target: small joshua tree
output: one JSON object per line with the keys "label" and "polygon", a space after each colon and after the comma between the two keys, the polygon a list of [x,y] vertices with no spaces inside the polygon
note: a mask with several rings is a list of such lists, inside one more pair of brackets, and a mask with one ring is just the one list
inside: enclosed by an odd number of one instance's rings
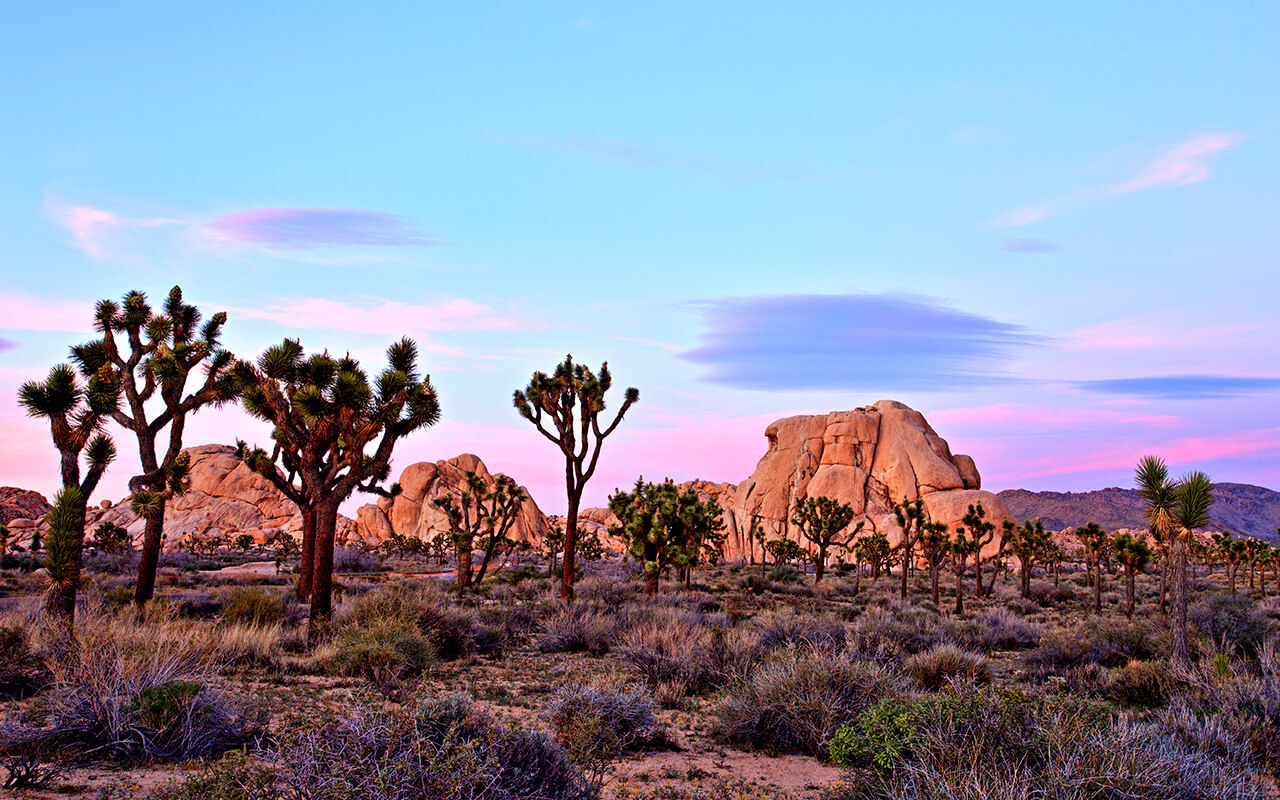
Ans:
{"label": "small joshua tree", "polygon": [[1049,536],[1039,518],[1035,520],[1025,520],[1021,526],[1017,526],[1010,520],[1004,521],[1005,535],[1012,553],[1019,561],[1020,594],[1025,598],[1030,597],[1031,576],[1036,563],[1045,559]]}
{"label": "small joshua tree", "polygon": [[957,616],[963,616],[964,612],[963,603],[963,577],[968,559],[979,552],[980,544],[976,538],[965,536],[963,529],[957,531],[957,535],[950,540],[949,552],[952,569],[956,578],[956,601],[955,612]]}
{"label": "small joshua tree", "polygon": [[1110,541],[1105,530],[1095,522],[1090,522],[1085,525],[1075,529],[1074,534],[1081,542],[1084,548],[1086,562],[1093,574],[1093,580],[1095,592],[1095,599],[1094,610],[1095,614],[1101,614],[1102,568],[1102,563],[1109,551],[1109,545]]}
{"label": "small joshua tree", "polygon": [[880,530],[867,536],[863,536],[857,540],[854,548],[857,558],[868,563],[871,571],[871,578],[873,582],[879,579],[882,569],[887,569],[892,555],[892,550],[886,534]]}
{"label": "small joshua tree", "polygon": [[939,584],[941,568],[951,555],[951,538],[948,526],[944,523],[926,522],[922,527],[919,542],[930,576],[932,601],[935,606],[939,603]]}
{"label": "small joshua tree", "polygon": [[[69,631],[73,620],[74,600],[80,581],[80,565],[85,523],[85,501],[78,488],[73,486],[60,489],[46,518],[49,530],[45,543],[43,562],[48,578],[48,587],[45,597],[45,607],[51,618],[59,622]],[[72,606],[67,607],[68,597]]]}
{"label": "small joshua tree", "polygon": [[1160,564],[1159,607],[1162,614],[1166,610],[1170,563],[1169,552],[1174,526],[1173,513],[1176,500],[1176,484],[1169,479],[1167,467],[1159,457],[1147,455],[1140,459],[1135,476],[1138,496],[1144,507],[1144,514],[1150,526],[1151,533],[1156,544],[1156,554]]}
{"label": "small joshua tree", "polygon": [[[466,471],[464,486],[456,500],[453,495],[446,494],[436,498],[433,503],[445,512],[449,520],[458,560],[457,593],[460,598],[465,589],[482,581],[498,543],[504,540],[516,522],[526,495],[513,479],[502,473],[494,476],[493,485],[473,471]],[[478,573],[473,580],[471,558],[478,538],[484,553]]]}
{"label": "small joshua tree", "polygon": [[1132,619],[1135,602],[1135,577],[1137,572],[1142,570],[1150,560],[1152,550],[1144,539],[1133,537],[1127,534],[1117,533],[1111,541],[1111,550],[1124,567],[1126,582],[1126,615]]}
{"label": "small joshua tree", "polygon": [[973,557],[976,582],[976,596],[980,599],[985,593],[982,577],[982,565],[983,561],[982,552],[985,546],[993,540],[996,529],[996,525],[986,519],[986,513],[982,503],[968,505],[967,511],[962,520],[969,536],[974,541]]}
{"label": "small joshua tree", "polygon": [[[75,575],[75,580],[59,581],[55,593],[49,596],[48,608],[63,618],[68,627],[74,615],[80,556],[85,535],[84,526],[87,498],[91,496],[106,469],[116,456],[116,449],[110,437],[100,430],[117,406],[120,389],[119,378],[110,367],[104,366],[93,373],[85,384],[81,384],[72,368],[64,364],[52,368],[45,381],[24,383],[19,391],[19,401],[30,416],[49,419],[53,442],[61,457],[62,488],[75,491],[65,495],[64,503],[78,503],[78,509],[66,512],[65,524],[72,525],[69,533],[76,541],[65,549],[64,556],[74,559],[74,565],[68,565],[66,575]],[[89,468],[81,479],[81,454],[84,454]],[[40,544],[37,532],[33,536],[31,551],[38,552]]]}
{"label": "small joshua tree", "polygon": [[629,553],[641,561],[644,570],[646,594],[652,596],[656,594],[661,573],[672,567],[691,568],[705,547],[718,547],[716,536],[723,528],[720,509],[714,503],[701,500],[691,487],[682,493],[669,478],[661,484],[645,483],[641,477],[632,492],[615,492],[609,499],[609,509],[620,519],[620,524],[611,528],[610,533],[623,539],[627,544]]}
{"label": "small joshua tree", "polygon": [[628,388],[624,394],[624,401],[612,422],[602,428],[600,418],[605,409],[605,396],[613,382],[606,361],[597,375],[584,365],[574,364],[571,354],[549,375],[535,371],[527,388],[513,392],[514,405],[520,415],[530,421],[543,436],[558,446],[565,459],[567,502],[561,596],[568,601],[573,597],[578,512],[585,486],[595,472],[603,442],[620,424],[626,412],[639,398],[638,389]]}
{"label": "small joshua tree", "polygon": [[[224,374],[234,357],[220,346],[221,329],[228,316],[220,311],[201,326],[202,314],[195,306],[184,303],[181,287],[173,286],[159,314],[153,311],[144,294],[133,290],[118,304],[108,299],[97,303],[94,322],[100,338],[72,348],[72,356],[85,376],[103,369],[113,370],[121,384],[125,405],[114,409],[110,417],[137,438],[142,473],[129,480],[133,510],[146,520],[134,600],[141,607],[154,593],[155,575],[163,540],[164,510],[169,499],[185,491],[189,456],[183,462],[182,442],[186,418],[207,405],[219,405],[233,398]],[[187,392],[189,377],[201,367],[206,374],[193,391]],[[167,428],[167,441],[161,454],[156,441]]]}
{"label": "small joshua tree", "polygon": [[845,549],[860,534],[866,523],[862,521],[851,531],[846,534],[846,530],[856,514],[852,506],[824,496],[805,498],[796,508],[792,521],[802,535],[819,549],[815,563],[815,583],[820,582],[823,577],[828,548],[834,545]]}
{"label": "small joshua tree", "polygon": [[914,501],[910,501],[905,498],[901,504],[893,503],[892,509],[901,532],[901,540],[897,548],[901,554],[902,562],[901,589],[900,596],[902,600],[906,600],[908,595],[908,575],[913,566],[914,548],[921,535],[922,527],[927,520],[922,500],[918,498]]}

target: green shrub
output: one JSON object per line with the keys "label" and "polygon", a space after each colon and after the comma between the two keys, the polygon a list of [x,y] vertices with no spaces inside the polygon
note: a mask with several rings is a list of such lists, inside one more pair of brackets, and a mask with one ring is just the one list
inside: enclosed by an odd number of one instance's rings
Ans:
{"label": "green shrub", "polygon": [[1191,609],[1190,618],[1202,635],[1207,638],[1218,652],[1230,654],[1241,653],[1252,657],[1271,633],[1273,624],[1259,611],[1255,603],[1245,596],[1232,594],[1215,594],[1201,600]]}
{"label": "green shrub", "polygon": [[1165,704],[1173,685],[1173,680],[1167,666],[1160,662],[1132,661],[1126,666],[1115,671],[1110,678],[1107,689],[1108,696],[1117,702],[1127,705],[1146,707],[1157,707]]}
{"label": "green shrub", "polygon": [[366,678],[385,695],[398,690],[404,680],[418,677],[434,663],[435,657],[434,645],[414,627],[399,619],[375,617],[363,625],[348,627],[342,630],[335,642],[336,652],[331,661],[331,667],[336,673]]}
{"label": "green shrub", "polygon": [[875,705],[865,710],[853,721],[840,728],[831,739],[830,756],[836,764],[848,767],[874,766],[888,771],[897,766],[916,734],[917,724],[913,706],[896,698],[885,698]]}
{"label": "green shrub", "polygon": [[769,580],[774,583],[792,584],[800,582],[802,578],[801,572],[791,565],[784,564],[773,567],[769,572],[767,576]]}

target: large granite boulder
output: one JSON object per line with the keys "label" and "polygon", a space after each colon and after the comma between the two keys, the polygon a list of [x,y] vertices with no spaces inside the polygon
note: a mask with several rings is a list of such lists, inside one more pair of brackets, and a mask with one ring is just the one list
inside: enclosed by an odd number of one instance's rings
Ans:
{"label": "large granite boulder", "polygon": [[[998,525],[1014,516],[996,495],[982,490],[980,476],[972,457],[952,454],[948,445],[918,412],[897,401],[880,401],[872,406],[822,415],[789,417],[770,424],[764,432],[770,445],[751,476],[737,487],[725,558],[740,558],[746,554],[746,531],[761,525],[769,538],[799,536],[788,518],[797,503],[811,496],[827,496],[852,505],[868,530],[886,532],[894,542],[900,534],[890,505],[894,501],[921,499],[932,521],[958,526],[971,503],[983,505],[988,519]],[[989,554],[998,546],[993,542],[985,552]]]}
{"label": "large granite boulder", "polygon": [[0,524],[6,524],[14,520],[33,520],[42,517],[50,508],[50,503],[43,495],[34,491],[13,487],[0,487]]}
{"label": "large granite boulder", "polygon": [[[393,498],[379,498],[378,503],[363,506],[358,510],[355,528],[355,537],[369,544],[376,544],[388,538],[393,531],[408,537],[429,540],[450,530],[447,515],[432,502],[446,493],[458,498],[466,484],[466,472],[474,472],[492,486],[495,480],[480,458],[471,454],[463,454],[447,460],[410,464],[401,474],[399,480],[402,491]],[[540,545],[548,528],[548,521],[526,490],[526,497],[510,535],[515,539]]]}

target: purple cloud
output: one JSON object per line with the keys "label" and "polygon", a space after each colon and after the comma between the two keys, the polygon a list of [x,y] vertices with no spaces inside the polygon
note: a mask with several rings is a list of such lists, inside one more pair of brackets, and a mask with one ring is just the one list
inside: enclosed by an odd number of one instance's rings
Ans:
{"label": "purple cloud", "polygon": [[1212,375],[1166,375],[1145,377],[1083,381],[1076,383],[1077,387],[1088,391],[1160,399],[1213,399],[1239,396],[1280,390],[1280,378],[1270,377],[1251,377]]}
{"label": "purple cloud", "polygon": [[17,343],[0,337],[0,353],[16,347]]}
{"label": "purple cloud", "polygon": [[1045,240],[1024,238],[1007,239],[1002,246],[1005,251],[1026,254],[1040,254],[1057,252],[1063,249],[1056,244]]}
{"label": "purple cloud", "polygon": [[818,389],[873,390],[947,390],[1014,382],[1013,378],[1000,375],[998,369],[1011,350],[1044,341],[1025,328],[945,307],[926,298],[891,295],[852,294],[848,295],[792,295],[720,300],[709,303],[706,318],[710,329],[699,348],[684,353],[683,358],[709,367],[706,379],[713,383],[770,391]]}
{"label": "purple cloud", "polygon": [[438,242],[416,231],[406,217],[370,210],[340,208],[265,208],[247,210],[219,216],[204,226],[213,234],[223,240],[275,248],[306,248],[341,246],[436,246]]}

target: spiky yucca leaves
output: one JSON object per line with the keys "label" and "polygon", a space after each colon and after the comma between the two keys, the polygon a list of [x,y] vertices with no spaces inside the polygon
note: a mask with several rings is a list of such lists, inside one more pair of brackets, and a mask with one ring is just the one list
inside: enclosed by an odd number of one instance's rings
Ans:
{"label": "spiky yucca leaves", "polygon": [[567,502],[561,596],[568,601],[573,597],[578,512],[585,485],[595,471],[603,440],[617,428],[627,411],[639,398],[638,388],[626,389],[623,404],[612,422],[602,429],[599,418],[606,408],[605,395],[611,387],[612,378],[605,361],[597,374],[584,365],[574,363],[569,354],[550,376],[540,371],[534,373],[527,388],[514,391],[513,402],[518,413],[533,424],[542,435],[559,447],[565,459]]}
{"label": "spiky yucca leaves", "polygon": [[402,437],[439,421],[439,401],[428,377],[417,374],[417,345],[406,337],[387,348],[388,365],[371,384],[356,359],[332,357],[325,352],[307,357],[299,341],[287,339],[263,352],[256,362],[236,361],[227,376],[248,413],[273,424],[271,452],[241,443],[237,450],[246,465],[269,480],[300,507],[305,525],[298,595],[311,598],[310,636],[314,641],[331,614],[332,569],[338,506],[357,489],[389,496],[399,492],[398,485],[386,491],[377,486],[389,477],[391,453]]}
{"label": "spiky yucca leaves", "polygon": [[1160,564],[1159,606],[1161,613],[1165,613],[1170,561],[1168,555],[1173,527],[1172,515],[1176,492],[1175,484],[1169,478],[1167,466],[1163,460],[1153,455],[1141,457],[1135,472],[1135,481],[1138,496],[1143,505],[1144,513],[1151,530]]}
{"label": "spiky yucca leaves", "polygon": [[[45,381],[24,383],[19,392],[19,401],[30,416],[48,418],[53,442],[60,455],[63,488],[74,491],[65,501],[79,503],[78,513],[70,516],[71,521],[79,520],[78,525],[73,524],[70,534],[77,542],[69,552],[74,561],[74,571],[78,576],[80,551],[84,536],[85,505],[107,468],[116,457],[116,449],[110,437],[101,430],[107,419],[116,409],[121,388],[118,377],[108,365],[95,369],[83,383],[71,367],[65,364],[53,367]],[[77,581],[57,583],[57,590],[63,592],[56,606],[70,618],[74,613]],[[88,468],[81,479],[81,459],[83,455]],[[38,532],[33,536],[32,551],[38,550]]]}
{"label": "spiky yucca leaves", "polygon": [[[820,582],[824,573],[827,551],[833,545],[847,548],[866,525],[861,520],[854,529],[846,534],[846,530],[856,515],[854,508],[849,504],[824,496],[806,498],[796,505],[791,522],[796,526],[803,537],[818,547],[818,554],[815,564],[815,583]],[[915,506],[909,504],[905,511],[895,505],[895,510],[899,510],[899,519],[903,519],[903,514],[910,514],[910,520],[915,520]]]}
{"label": "spiky yucca leaves", "polygon": [[701,500],[692,488],[683,492],[669,479],[658,485],[639,478],[632,492],[618,491],[609,497],[609,510],[619,518],[620,524],[610,528],[610,534],[620,538],[626,543],[630,554],[641,562],[646,584],[646,594],[653,597],[657,592],[660,575],[672,567],[693,567],[700,552],[709,545],[717,550],[722,524],[720,510],[713,502]]}
{"label": "spiky yucca leaves", "polygon": [[77,487],[62,487],[55,496],[54,504],[45,518],[49,528],[45,541],[43,564],[48,574],[48,586],[45,598],[46,612],[68,630],[74,618],[74,604],[80,576],[80,560],[84,533],[86,500]]}
{"label": "spiky yucca leaves", "polygon": [[1209,525],[1209,513],[1214,503],[1213,484],[1208,475],[1197,470],[1183,475],[1176,485],[1170,516],[1176,531],[1172,544],[1172,568],[1174,618],[1172,628],[1172,660],[1177,667],[1189,666],[1188,623],[1189,589],[1187,570],[1188,547],[1195,529]]}
{"label": "spiky yucca leaves", "polygon": [[[204,322],[200,309],[185,302],[180,287],[174,285],[157,312],[142,292],[130,291],[121,301],[99,300],[94,311],[97,338],[72,348],[72,357],[84,375],[108,368],[119,376],[127,408],[116,408],[110,416],[121,426],[133,432],[137,440],[142,471],[129,481],[133,508],[146,520],[134,602],[145,605],[154,592],[155,572],[163,540],[163,520],[166,501],[185,490],[184,468],[178,463],[182,456],[182,440],[186,418],[204,407],[230,401],[235,396],[226,374],[234,356],[221,347],[220,336],[228,315],[221,311]],[[202,367],[206,373],[191,392],[186,388],[192,373]],[[168,433],[163,453],[158,452],[157,439],[167,427]]]}

